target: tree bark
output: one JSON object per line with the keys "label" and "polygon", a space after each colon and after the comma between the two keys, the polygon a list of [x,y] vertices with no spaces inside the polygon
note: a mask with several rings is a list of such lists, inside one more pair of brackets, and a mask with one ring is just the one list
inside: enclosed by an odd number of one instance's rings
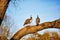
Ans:
{"label": "tree bark", "polygon": [[4,17],[6,11],[9,3],[11,1],[9,0],[0,0],[0,25]]}
{"label": "tree bark", "polygon": [[44,29],[47,28],[59,28],[60,30],[60,19],[50,22],[45,22],[37,26],[33,25],[35,26],[29,26],[31,25],[26,26],[17,32],[15,34],[11,39],[12,40],[19,40],[24,36],[28,34],[34,33]]}

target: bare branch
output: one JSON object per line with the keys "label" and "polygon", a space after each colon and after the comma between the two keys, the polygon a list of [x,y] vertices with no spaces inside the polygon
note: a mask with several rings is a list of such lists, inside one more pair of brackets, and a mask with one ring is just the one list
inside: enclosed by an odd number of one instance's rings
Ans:
{"label": "bare branch", "polygon": [[23,28],[17,32],[15,34],[11,39],[12,40],[19,40],[24,36],[28,34],[34,33],[44,29],[47,28],[60,28],[60,19],[50,22],[45,22],[37,26],[33,25],[35,26],[30,26],[30,25]]}

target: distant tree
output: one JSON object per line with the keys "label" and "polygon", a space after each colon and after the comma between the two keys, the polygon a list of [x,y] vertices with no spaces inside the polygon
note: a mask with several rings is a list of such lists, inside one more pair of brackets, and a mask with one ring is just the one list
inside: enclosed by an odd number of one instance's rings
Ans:
{"label": "distant tree", "polygon": [[10,16],[5,15],[1,25],[2,30],[1,28],[2,33],[1,34],[5,35],[8,39],[12,36],[12,32],[10,32],[11,27],[14,25],[14,21],[12,20]]}

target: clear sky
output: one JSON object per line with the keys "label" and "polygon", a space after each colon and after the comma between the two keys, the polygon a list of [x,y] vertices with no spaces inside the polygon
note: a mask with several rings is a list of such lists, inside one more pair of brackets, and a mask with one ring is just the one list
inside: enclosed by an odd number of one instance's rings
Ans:
{"label": "clear sky", "polygon": [[14,0],[11,0],[9,4],[8,8],[6,12],[6,15],[10,16],[12,18],[9,20],[14,20],[13,21],[10,22],[12,23],[14,21],[14,23],[13,27],[11,28],[11,32],[15,33],[15,32],[24,27],[23,25],[26,19],[30,17],[32,14],[33,20],[32,22],[31,25],[35,25],[35,20],[38,14],[38,16],[39,16],[41,20],[40,19],[41,23],[48,21],[52,21],[57,19],[60,18],[60,0],[17,0],[14,5],[13,2],[14,4]]}

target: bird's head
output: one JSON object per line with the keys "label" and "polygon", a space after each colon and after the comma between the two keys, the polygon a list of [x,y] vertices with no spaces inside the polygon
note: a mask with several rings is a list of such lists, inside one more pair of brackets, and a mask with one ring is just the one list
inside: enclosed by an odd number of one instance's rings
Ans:
{"label": "bird's head", "polygon": [[32,16],[30,16],[30,20],[32,20]]}

